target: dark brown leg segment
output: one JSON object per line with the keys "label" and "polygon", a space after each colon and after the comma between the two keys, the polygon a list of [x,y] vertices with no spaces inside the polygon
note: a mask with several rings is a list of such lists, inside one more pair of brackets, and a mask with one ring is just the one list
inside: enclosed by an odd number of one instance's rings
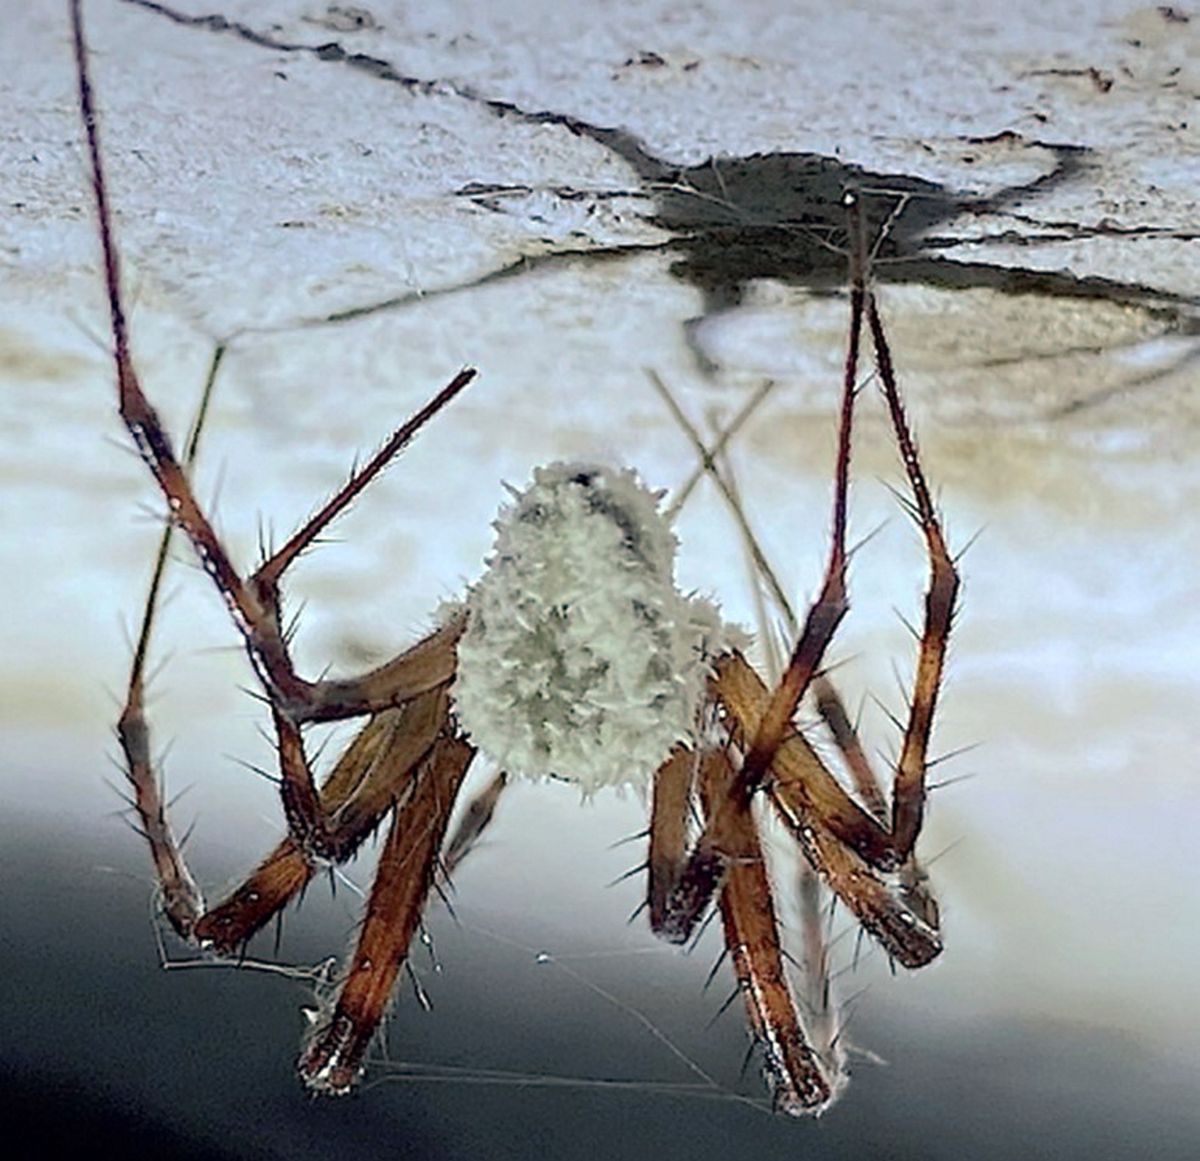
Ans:
{"label": "dark brown leg segment", "polygon": [[764,1054],[764,1070],[776,1110],[793,1116],[817,1113],[828,1104],[834,1094],[802,1029],[785,971],[772,893],[748,793],[723,751],[713,751],[704,759],[702,792],[712,840],[724,856],[725,872],[719,899],[725,941],[745,1004],[750,1027]]}
{"label": "dark brown leg segment", "polygon": [[923,472],[898,389],[891,354],[873,293],[868,296],[867,312],[882,388],[914,499],[914,513],[925,537],[930,559],[930,581],[925,600],[925,614],[911,706],[893,789],[893,828],[896,848],[903,859],[911,854],[923,822],[928,748],[959,586],[956,568],[947,548]]}
{"label": "dark brown leg segment", "polygon": [[[648,863],[648,904],[651,930],[671,942],[686,943],[694,926],[696,914],[681,923],[679,919],[680,911],[689,912],[693,910],[677,898],[677,891],[687,863],[687,840],[697,753],[678,745],[654,776]],[[699,906],[700,913],[706,908],[713,892],[711,888]]]}
{"label": "dark brown leg segment", "polygon": [[[814,816],[839,839],[861,853],[868,861],[880,866],[895,865],[891,836],[883,825],[849,795],[823,763],[804,737],[790,726],[779,741],[771,761],[769,783],[776,791],[796,801],[799,809]],[[729,716],[728,725],[735,740],[753,738],[758,732],[771,695],[764,681],[741,654],[735,652],[724,657],[716,664],[712,686],[714,694]]]}
{"label": "dark brown leg segment", "polygon": [[741,778],[755,787],[766,774],[776,751],[789,731],[800,700],[818,670],[826,649],[849,607],[846,586],[846,541],[848,493],[854,404],[857,391],[857,372],[865,294],[860,277],[851,288],[851,317],[843,383],[835,476],[830,559],[818,599],[810,608],[787,667],[762,714],[754,733],[748,736],[748,747]]}
{"label": "dark brown leg segment", "polygon": [[303,1048],[298,1067],[303,1080],[313,1091],[337,1095],[347,1092],[361,1073],[363,1058],[384,1014],[434,880],[438,856],[462,781],[475,751],[465,741],[443,735],[420,767],[413,793],[396,811],[376,874],[358,943],[330,1013],[318,1021]]}
{"label": "dark brown leg segment", "polygon": [[[793,732],[779,745],[765,789],[782,818],[797,838],[814,869],[893,958],[908,967],[920,966],[938,955],[943,947],[935,927],[929,926],[927,909],[914,910],[897,889],[888,886],[873,868],[895,868],[896,858],[889,833],[845,792],[802,734]],[[716,693],[742,732],[750,733],[768,695],[765,684],[742,656],[735,654],[719,662],[714,683]]]}
{"label": "dark brown leg segment", "polygon": [[[444,688],[419,697],[403,709],[387,710],[371,719],[342,755],[320,790],[323,808],[333,820],[332,841],[339,862],[349,859],[386,812],[413,792],[415,770],[433,744],[446,718],[448,697]],[[240,887],[209,912],[197,919],[192,933],[196,941],[224,954],[239,949],[307,884],[316,872],[316,864],[290,834],[278,845]]]}

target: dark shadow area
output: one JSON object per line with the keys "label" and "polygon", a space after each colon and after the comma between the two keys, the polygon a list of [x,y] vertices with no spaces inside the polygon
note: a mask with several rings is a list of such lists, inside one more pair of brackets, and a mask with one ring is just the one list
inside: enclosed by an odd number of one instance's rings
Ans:
{"label": "dark shadow area", "polygon": [[[668,1093],[651,1085],[692,1080],[632,1019],[531,958],[442,918],[434,925],[444,971],[428,982],[436,1009],[423,1013],[406,992],[399,1000],[390,1036],[391,1057],[463,1067],[462,1078],[423,1081],[394,1076],[377,1063],[360,1093],[338,1101],[309,1099],[292,1073],[307,990],[298,984],[246,970],[160,971],[146,917],[148,887],[134,878],[96,872],[99,863],[140,866],[137,836],[110,835],[106,845],[28,829],[7,836],[0,860],[5,882],[0,976],[5,982],[0,1061],[4,1123],[39,1147],[68,1142],[93,1149],[149,1147],[163,1157],[266,1158],[640,1158],[729,1161],[730,1156],[1005,1161],[1013,1158],[1190,1161],[1200,1143],[1195,1071],[1111,1031],[1063,1023],[976,1021],[967,1026],[894,1010],[857,1022],[854,1037],[892,1062],[886,1067],[861,1063],[843,1101],[818,1123],[774,1118],[734,1100]],[[744,1034],[736,1017],[703,1028],[717,1001],[680,977],[678,959],[634,957],[587,969],[591,976],[654,1019],[733,1089],[760,1096],[754,1065],[736,1079]],[[314,892],[285,944],[284,956],[302,963],[341,947],[352,921]],[[645,1090],[578,1084],[492,1083],[482,1074],[495,1067],[534,1075],[648,1080]]]}

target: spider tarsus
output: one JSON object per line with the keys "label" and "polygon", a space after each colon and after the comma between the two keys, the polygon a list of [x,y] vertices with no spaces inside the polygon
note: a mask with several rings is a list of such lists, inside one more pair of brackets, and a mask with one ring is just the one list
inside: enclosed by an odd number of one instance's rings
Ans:
{"label": "spider tarsus", "polygon": [[671,890],[661,899],[661,911],[656,916],[652,900],[651,925],[656,934],[668,942],[679,945],[688,943],[712,902],[726,869],[727,861],[721,853],[701,844],[692,854]]}
{"label": "spider tarsus", "polygon": [[348,1094],[364,1071],[363,1061],[372,1035],[364,1036],[354,1020],[344,1013],[336,1013],[326,1022],[317,1016],[308,1033],[297,1064],[298,1074],[306,1087],[313,1095],[340,1096]]}

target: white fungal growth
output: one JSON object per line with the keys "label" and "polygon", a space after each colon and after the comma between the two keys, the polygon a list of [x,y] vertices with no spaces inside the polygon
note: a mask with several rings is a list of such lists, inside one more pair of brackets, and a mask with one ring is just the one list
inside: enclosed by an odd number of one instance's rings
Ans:
{"label": "white fungal growth", "polygon": [[532,484],[499,513],[495,548],[484,575],[466,596],[467,627],[458,645],[458,674],[453,694],[460,723],[472,742],[512,773],[535,777],[555,775],[579,782],[586,792],[608,785],[644,782],[678,741],[693,742],[711,660],[729,647],[730,635],[712,602],[680,594],[672,577],[677,540],[658,509],[659,495],[646,490],[634,472],[572,462],[536,468]]}

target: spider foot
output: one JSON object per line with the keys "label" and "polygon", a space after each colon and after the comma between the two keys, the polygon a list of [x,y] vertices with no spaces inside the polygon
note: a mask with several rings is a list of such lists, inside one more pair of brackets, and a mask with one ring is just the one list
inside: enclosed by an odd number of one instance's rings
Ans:
{"label": "spider foot", "polygon": [[666,890],[654,892],[651,902],[651,927],[659,937],[670,943],[680,945],[688,943],[712,902],[726,869],[727,859],[715,850],[697,847],[674,883]]}
{"label": "spider foot", "polygon": [[[772,1047],[764,1044],[766,1057],[762,1071],[771,1099],[773,1112],[793,1117],[819,1117],[836,1099],[838,1092],[829,1082],[814,1061],[808,1058],[812,1054],[805,1044]],[[805,1057],[798,1068],[793,1058],[802,1051]]]}
{"label": "spider foot", "polygon": [[298,1061],[298,1072],[307,1089],[315,1095],[341,1096],[348,1093],[364,1071],[363,1058],[371,1038],[371,1033],[365,1034],[352,1018],[344,1013],[337,1013],[327,1022],[315,1017],[313,1026]]}

